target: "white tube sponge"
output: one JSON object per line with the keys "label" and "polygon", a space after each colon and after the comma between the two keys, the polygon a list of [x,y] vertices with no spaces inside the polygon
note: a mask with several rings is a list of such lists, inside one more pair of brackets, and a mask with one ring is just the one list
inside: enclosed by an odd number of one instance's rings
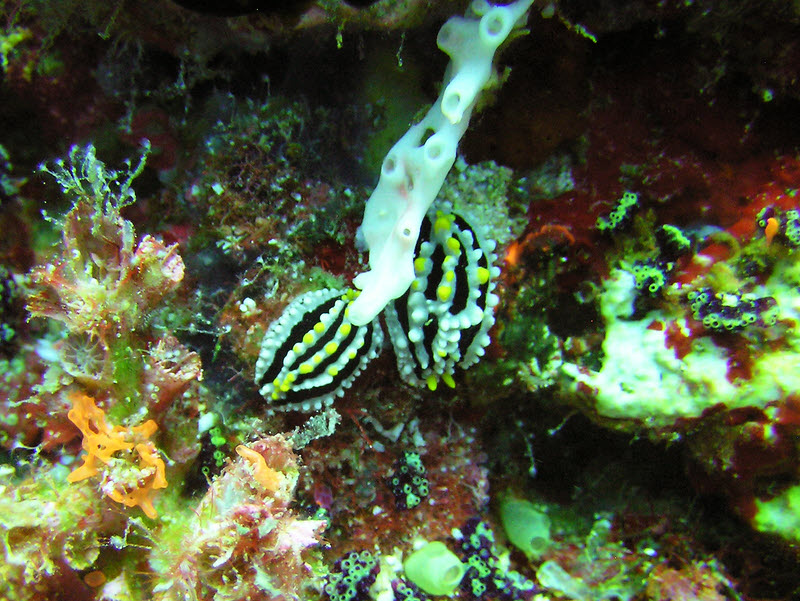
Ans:
{"label": "white tube sponge", "polygon": [[458,143],[465,131],[478,94],[491,77],[494,52],[527,11],[533,0],[518,0],[510,5],[493,7],[484,1],[476,0],[471,9],[480,19],[453,17],[445,23],[439,33],[438,44],[451,58],[445,77],[446,86],[442,94],[420,123],[413,126],[392,148],[384,160],[378,184],[367,202],[359,235],[369,251],[369,271],[357,275],[353,282],[362,292],[350,305],[348,315],[351,322],[357,326],[369,323],[389,302],[405,293],[414,278],[414,252],[421,222],[438,193],[455,160]]}
{"label": "white tube sponge", "polygon": [[471,7],[471,11],[481,18],[479,20],[456,17],[449,19],[441,28],[437,38],[437,45],[452,59],[447,72],[453,76],[445,78],[446,86],[442,94],[442,112],[451,123],[457,123],[463,118],[466,111],[473,106],[478,93],[488,82],[492,73],[492,62],[495,51],[530,7],[532,0],[520,0],[507,6],[492,6],[485,2],[476,0]]}
{"label": "white tube sponge", "polygon": [[422,220],[439,191],[446,176],[455,161],[457,145],[464,128],[460,125],[454,125],[444,120],[438,100],[422,121],[412,127],[392,148],[383,162],[379,183],[367,203],[360,233],[370,252],[369,259],[370,271],[358,275],[353,282],[362,291],[349,308],[349,320],[356,325],[370,322],[391,300],[399,297],[407,290],[415,276],[413,267],[414,251]]}

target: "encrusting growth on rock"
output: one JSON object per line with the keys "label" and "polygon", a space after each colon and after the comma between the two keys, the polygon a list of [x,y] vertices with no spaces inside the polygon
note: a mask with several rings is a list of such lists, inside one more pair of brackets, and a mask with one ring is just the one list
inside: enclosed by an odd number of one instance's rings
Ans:
{"label": "encrusting growth on rock", "polygon": [[[166,488],[165,465],[152,441],[148,440],[158,428],[154,420],[149,420],[140,425],[129,428],[110,425],[103,410],[96,405],[94,399],[84,394],[76,393],[71,396],[74,404],[67,417],[80,429],[83,435],[82,447],[86,453],[83,457],[83,464],[71,472],[67,478],[72,483],[99,475],[102,466],[98,466],[98,460],[105,466],[101,488],[111,499],[128,507],[140,506],[148,518],[157,518],[157,513],[153,505],[154,490]],[[138,465],[132,465],[136,458],[132,452],[139,457]],[[127,456],[115,456],[120,452],[125,452]]]}

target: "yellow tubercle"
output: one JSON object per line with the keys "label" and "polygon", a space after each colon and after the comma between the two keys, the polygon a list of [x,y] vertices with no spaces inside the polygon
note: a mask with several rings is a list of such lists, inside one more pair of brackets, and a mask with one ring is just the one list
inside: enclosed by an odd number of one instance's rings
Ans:
{"label": "yellow tubercle", "polygon": [[442,284],[437,289],[437,295],[438,299],[442,302],[449,300],[452,294],[452,289],[450,286]]}
{"label": "yellow tubercle", "polygon": [[428,387],[431,391],[435,391],[437,389],[438,385],[438,379],[435,375],[431,374],[426,378],[426,382]]}
{"label": "yellow tubercle", "polygon": [[461,247],[461,244],[457,238],[451,236],[451,237],[446,240],[445,245],[450,252],[457,255],[460,251]]}
{"label": "yellow tubercle", "polygon": [[434,234],[439,235],[445,232],[449,231],[452,225],[452,221],[447,216],[440,212],[437,212],[437,217],[435,221],[433,226]]}
{"label": "yellow tubercle", "polygon": [[489,281],[490,273],[488,269],[484,267],[478,267],[476,271],[477,279],[480,284],[485,284]]}

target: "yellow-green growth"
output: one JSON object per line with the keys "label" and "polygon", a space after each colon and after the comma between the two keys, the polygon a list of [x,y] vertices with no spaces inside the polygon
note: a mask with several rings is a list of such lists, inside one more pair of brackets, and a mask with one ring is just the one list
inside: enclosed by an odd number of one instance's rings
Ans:
{"label": "yellow-green growth", "polygon": [[754,527],[759,531],[776,534],[788,540],[800,542],[800,485],[795,485],[778,496],[766,501],[756,500],[756,513],[754,519]]}
{"label": "yellow-green growth", "polygon": [[539,558],[547,549],[551,543],[550,534],[550,519],[545,513],[536,508],[533,504],[526,500],[509,497],[501,501],[500,512],[501,521],[506,535],[511,543],[525,553],[529,559]]}
{"label": "yellow-green growth", "polygon": [[429,543],[409,556],[404,563],[405,573],[409,580],[426,593],[433,595],[448,595],[454,592],[460,583],[466,570],[464,565],[455,554],[450,551],[445,544],[439,541]]}

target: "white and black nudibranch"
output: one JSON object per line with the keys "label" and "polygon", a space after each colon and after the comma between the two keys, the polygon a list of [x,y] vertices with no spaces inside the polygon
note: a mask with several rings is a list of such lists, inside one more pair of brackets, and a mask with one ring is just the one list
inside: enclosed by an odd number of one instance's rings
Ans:
{"label": "white and black nudibranch", "polygon": [[370,360],[378,355],[382,346],[383,334],[377,319],[370,323],[359,327],[352,325],[347,318],[347,307],[356,295],[355,291],[324,289],[306,293],[295,299],[278,319],[270,325],[264,338],[255,371],[255,381],[264,397],[269,400],[273,409],[313,411],[329,405],[348,388]]}
{"label": "white and black nudibranch", "polygon": [[[450,387],[455,386],[454,375],[456,367],[465,369],[479,360],[490,341],[488,332],[494,323],[493,309],[499,300],[493,291],[499,271],[496,265],[495,243],[477,231],[461,216],[452,213],[448,204],[432,207],[423,221],[415,252],[415,278],[407,292],[387,306],[384,312],[400,375],[408,384],[436,389],[440,380]],[[335,397],[341,396],[370,361],[380,353],[383,337],[378,318],[363,326],[356,327],[347,318],[348,306],[357,295],[357,291],[325,289],[306,293],[294,300],[266,332],[256,365],[255,382],[274,410],[314,411],[331,404]]]}
{"label": "white and black nudibranch", "polygon": [[495,242],[481,234],[462,217],[451,212],[449,204],[433,205],[422,223],[414,260],[415,278],[407,293],[388,305],[385,311],[387,326],[397,359],[398,369],[404,380],[415,386],[427,385],[432,390],[436,388],[440,379],[452,388],[455,384],[453,377],[455,367],[466,369],[479,360],[490,341],[488,332],[494,323],[493,310],[499,299],[493,292],[499,271],[495,264]]}

